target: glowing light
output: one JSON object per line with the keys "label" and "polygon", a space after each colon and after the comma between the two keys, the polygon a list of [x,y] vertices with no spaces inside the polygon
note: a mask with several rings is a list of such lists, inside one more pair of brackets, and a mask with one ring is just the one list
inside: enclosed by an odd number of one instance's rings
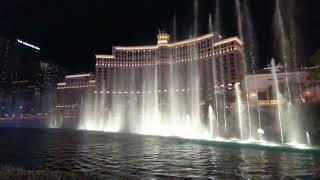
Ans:
{"label": "glowing light", "polygon": [[113,59],[116,57],[113,55],[96,55],[96,58],[99,59]]}
{"label": "glowing light", "polygon": [[67,84],[65,83],[59,83],[56,85],[61,86],[63,86]]}
{"label": "glowing light", "polygon": [[29,43],[23,41],[19,39],[17,39],[17,42],[24,45],[32,48],[36,50],[40,51],[40,48]]}
{"label": "glowing light", "polygon": [[70,75],[66,76],[67,79],[74,78],[87,77],[91,76],[91,74],[81,74],[77,75]]}
{"label": "glowing light", "polygon": [[256,131],[260,134],[263,135],[264,134],[264,130],[260,128]]}
{"label": "glowing light", "polygon": [[257,97],[257,94],[255,93],[250,93],[250,97],[254,97],[253,98]]}

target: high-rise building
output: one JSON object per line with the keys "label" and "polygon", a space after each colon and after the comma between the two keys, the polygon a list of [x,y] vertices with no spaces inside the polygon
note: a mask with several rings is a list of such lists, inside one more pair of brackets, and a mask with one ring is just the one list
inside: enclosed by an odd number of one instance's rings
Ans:
{"label": "high-rise building", "polygon": [[38,79],[42,92],[48,92],[53,89],[55,88],[57,82],[59,82],[63,81],[67,73],[66,69],[49,61],[45,60],[41,60],[38,65],[39,69],[38,76],[37,80]]}
{"label": "high-rise building", "polygon": [[10,96],[8,97],[7,112],[9,114],[16,115],[32,115],[40,113],[44,113],[46,112],[41,112],[40,101],[40,89],[36,84],[36,83],[30,80],[22,80],[18,81],[12,81],[10,84]]}
{"label": "high-rise building", "polygon": [[8,90],[8,84],[9,66],[9,47],[10,41],[4,38],[1,38],[0,36],[0,116],[3,116],[5,113],[5,108],[4,104],[7,104],[7,98],[5,98],[6,93]]}
{"label": "high-rise building", "polygon": [[24,112],[31,114],[47,113],[50,107],[50,103],[55,92],[56,83],[62,80],[66,74],[66,70],[65,69],[46,60],[45,61],[40,52],[40,48],[24,41],[18,39],[17,41],[7,40],[2,38],[0,41],[0,95],[0,99],[1,115],[6,114],[11,115],[20,112],[20,107],[23,107]]}
{"label": "high-rise building", "polygon": [[9,47],[10,41],[6,39],[0,37],[0,83],[3,83],[7,81],[8,80],[9,68]]}
{"label": "high-rise building", "polygon": [[74,120],[78,120],[80,113],[80,109],[85,105],[84,103],[84,99],[88,98],[88,96],[93,95],[93,94],[95,87],[95,82],[94,75],[92,74],[80,74],[76,75],[71,75],[65,76],[65,81],[57,84],[57,92],[56,97],[57,97],[55,105],[55,116],[57,116],[61,118],[56,118],[54,119],[59,119],[70,120],[71,123],[73,119]]}

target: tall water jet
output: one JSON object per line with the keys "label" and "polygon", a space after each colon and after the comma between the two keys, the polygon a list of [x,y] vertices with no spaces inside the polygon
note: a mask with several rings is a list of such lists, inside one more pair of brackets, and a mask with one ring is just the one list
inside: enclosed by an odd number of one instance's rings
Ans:
{"label": "tall water jet", "polygon": [[[243,16],[241,12],[241,7],[240,2],[239,0],[235,0],[236,11],[237,21],[238,30],[238,34],[240,37],[240,38],[244,43],[246,45],[243,32],[243,22],[242,20]],[[247,79],[246,78],[244,79],[244,83],[246,92],[246,97],[247,103],[246,101],[247,106],[247,110],[249,129],[249,139],[253,138],[252,137],[252,130],[251,117],[250,108],[249,99],[249,95]],[[246,77],[247,73],[248,73],[247,68],[247,64],[246,60],[247,58],[244,53],[243,63],[244,75],[244,77]]]}
{"label": "tall water jet", "polygon": [[[223,98],[222,102],[222,106],[220,103],[220,107],[221,105],[223,109],[222,108],[223,112],[222,113],[223,117],[222,117],[226,123],[226,108],[225,110],[226,106],[225,103],[226,95],[225,91],[227,87],[224,85],[226,84],[225,75],[224,73],[221,73],[221,81],[220,86],[218,86],[220,92],[218,93],[222,94]],[[217,118],[217,130],[219,133],[219,122],[220,118]],[[220,65],[220,69],[223,69],[223,66],[221,62]],[[219,105],[218,103],[217,101],[217,105]]]}
{"label": "tall water jet", "polygon": [[237,106],[237,111],[239,127],[240,138],[242,141],[243,137],[243,109],[242,100],[241,96],[240,83],[236,83],[235,86],[235,91]]}
{"label": "tall water jet", "polygon": [[210,131],[211,138],[215,137],[214,136],[214,121],[216,121],[216,116],[215,118],[214,112],[211,105],[210,104],[208,112],[209,116]]}
{"label": "tall water jet", "polygon": [[[289,19],[290,23],[289,33],[290,39],[290,43],[291,47],[290,47],[292,55],[293,68],[294,72],[299,72],[300,69],[298,68],[297,57],[297,49],[296,44],[297,38],[296,25],[295,20],[296,22],[296,18],[291,18]],[[299,73],[296,73],[296,80],[298,84],[298,95],[301,102],[304,102],[303,92],[301,84],[301,79],[300,81]],[[290,17],[294,17],[295,13],[294,14],[295,4],[293,0],[289,5],[290,13]]]}
{"label": "tall water jet", "polygon": [[176,18],[176,14],[174,14],[173,19],[173,42],[176,42],[177,40],[177,29]]}
{"label": "tall water jet", "polygon": [[220,20],[221,16],[220,7],[220,0],[216,0],[215,9],[215,16],[213,29],[216,33],[220,34],[221,32],[221,24]]}
{"label": "tall water jet", "polygon": [[[122,96],[123,82],[123,78],[124,74],[119,70],[121,69],[115,69],[113,72],[112,79],[113,77],[112,86],[112,90],[114,94],[114,96],[112,96],[112,110],[111,115],[112,113],[112,118],[110,123],[111,127],[110,125],[111,132],[116,132],[123,131],[125,126],[123,120],[124,120],[123,115],[125,114],[124,109],[124,104],[125,104],[124,100]],[[99,119],[103,119],[104,115],[102,112],[104,107],[105,101],[104,96],[98,98],[101,98],[102,100],[97,102],[99,102],[102,104],[99,104],[97,109],[101,109],[99,111],[99,115],[100,115]],[[105,90],[105,84],[103,84],[102,90]]]}
{"label": "tall water jet", "polygon": [[136,81],[136,73],[134,68],[130,68],[129,70],[128,68],[129,73],[128,80],[126,80],[130,82],[128,87],[129,91],[127,92],[126,92],[129,100],[128,105],[128,109],[130,109],[128,117],[130,119],[129,124],[130,122],[130,128],[133,132],[137,133],[139,130],[139,123],[136,122],[139,122],[137,118],[138,114],[138,106],[137,108],[138,100],[137,96],[134,92],[137,88],[136,84],[137,85],[138,84]]}
{"label": "tall water jet", "polygon": [[[249,43],[246,49],[248,53],[247,52],[247,57],[251,58],[250,59],[251,68],[251,72],[254,76],[256,73],[256,65],[257,49],[259,48],[256,48],[257,45],[254,30],[254,29],[252,21],[252,17],[248,6],[248,2],[246,1],[244,1],[244,10],[246,21],[246,38]],[[255,104],[257,108],[258,120],[258,124],[260,131],[262,130],[261,123],[261,115],[260,108],[259,99],[257,96],[256,99]],[[256,97],[258,94],[256,80],[255,81],[255,91]]]}
{"label": "tall water jet", "polygon": [[282,117],[283,115],[283,110],[281,102],[282,104],[283,102],[283,98],[280,92],[278,79],[276,71],[275,61],[273,58],[271,61],[271,67],[272,73],[274,84],[275,91],[277,100],[277,112],[279,125],[281,141],[283,145],[284,141],[284,138],[282,126],[283,121]]}
{"label": "tall water jet", "polygon": [[167,89],[166,90],[169,95],[170,116],[170,120],[173,125],[173,127],[178,127],[181,122],[181,119],[186,121],[185,124],[189,124],[191,121],[190,116],[186,116],[188,117],[186,118],[179,116],[179,114],[186,114],[185,109],[178,104],[183,103],[185,103],[181,97],[182,96],[177,95],[176,89],[181,89],[182,85],[181,86],[180,82],[183,81],[179,76],[179,72],[176,63],[175,65],[174,57],[177,56],[177,50],[173,48],[173,53],[170,57],[169,72],[169,85]]}
{"label": "tall water jet", "polygon": [[[213,65],[212,67],[213,71],[214,89],[215,110],[215,111],[218,136],[220,136],[219,125],[219,110],[218,93],[221,93],[221,87],[217,87],[220,85],[217,83],[217,79],[216,68],[214,64]],[[212,19],[212,15],[210,13],[209,16],[209,32],[213,32],[218,33],[220,32],[220,13],[219,0],[217,0],[215,15],[215,21],[213,25]],[[227,125],[226,117],[226,113],[225,106],[226,108],[225,97],[225,91],[223,91],[223,114],[225,131],[226,133]],[[222,77],[223,84],[225,83],[224,81],[224,77]],[[224,76],[223,73],[222,76]]]}
{"label": "tall water jet", "polygon": [[198,23],[199,9],[198,0],[194,0],[194,8],[193,6],[194,10],[193,8],[194,12],[194,34],[193,34],[195,38],[198,34]]}
{"label": "tall water jet", "polygon": [[245,35],[246,35],[245,39],[246,43],[246,51],[247,51],[246,55],[249,60],[250,58],[250,73],[251,71],[253,75],[254,74],[256,73],[256,55],[257,51],[256,44],[256,39],[254,33],[254,28],[253,26],[251,14],[249,9],[247,1],[244,1],[243,5],[244,7],[244,13],[246,28],[245,26],[246,31]]}
{"label": "tall water jet", "polygon": [[[214,94],[215,108],[216,121],[219,122],[219,107],[218,96],[219,90],[217,76],[217,72],[215,64],[213,63],[212,66],[212,70],[214,90]],[[214,62],[215,59],[214,58],[216,56],[213,56],[213,60],[212,61]]]}
{"label": "tall water jet", "polygon": [[[300,81],[299,72],[296,72],[295,79],[298,85],[294,86],[291,84],[293,83],[292,79],[293,75],[291,75],[292,70],[298,71],[296,59],[296,49],[295,44],[296,38],[295,25],[293,20],[291,20],[295,18],[290,18],[290,22],[288,26],[285,26],[284,20],[281,9],[280,1],[276,0],[275,15],[274,14],[275,22],[275,27],[277,42],[280,48],[281,60],[284,66],[285,72],[285,85],[287,92],[287,98],[288,100],[285,118],[282,119],[285,121],[287,129],[286,133],[287,137],[287,141],[294,142],[294,143],[299,142],[305,142],[304,137],[304,131],[302,131],[300,119],[299,108],[298,104],[304,101],[302,94],[301,82]],[[300,102],[297,103],[296,99],[300,99]],[[290,27],[288,32],[286,28],[286,27]],[[290,50],[292,51],[291,56],[290,55]],[[289,35],[291,36],[287,36],[289,31]],[[291,46],[289,45],[291,40]]]}
{"label": "tall water jet", "polygon": [[311,145],[311,142],[309,132],[306,132],[306,137],[308,145]]}
{"label": "tall water jet", "polygon": [[144,79],[143,84],[142,99],[142,125],[143,127],[141,133],[146,134],[162,134],[163,132],[161,124],[161,119],[159,111],[158,87],[159,84],[158,79],[159,69],[158,67],[150,68],[144,67],[144,71],[145,75],[143,75]]}
{"label": "tall water jet", "polygon": [[242,15],[241,10],[240,2],[239,0],[235,0],[235,4],[236,10],[235,8],[237,20],[237,26],[238,34],[240,38],[243,41],[244,40],[243,29]]}
{"label": "tall water jet", "polygon": [[285,69],[286,79],[286,86],[288,94],[288,101],[291,102],[291,92],[288,74],[289,69],[288,58],[288,53],[287,55],[288,49],[288,39],[286,35],[284,21],[283,23],[283,18],[280,5],[280,1],[278,0],[276,0],[275,15],[275,30],[278,34],[279,42],[281,53],[281,59],[283,63]]}
{"label": "tall water jet", "polygon": [[225,88],[223,91],[223,112],[224,126],[226,132],[227,126],[227,114],[226,110],[227,106],[227,101],[226,103],[227,99],[226,90]]}
{"label": "tall water jet", "polygon": [[[199,68],[199,64],[193,61],[188,64],[187,69],[188,67],[188,80],[189,82],[188,87],[190,87],[190,94],[191,96],[188,103],[189,103],[189,111],[191,114],[191,118],[192,122],[191,126],[196,128],[195,129],[201,130],[202,128],[202,121],[200,117],[200,99],[201,95],[200,88],[200,82],[199,75],[200,77]],[[198,48],[196,45],[192,45],[191,48],[190,54],[193,59],[198,59],[199,57]]]}
{"label": "tall water jet", "polygon": [[49,123],[50,121],[49,126],[51,128],[61,128],[62,126],[63,120],[62,116],[57,113],[52,112],[52,114],[49,114]]}
{"label": "tall water jet", "polygon": [[209,14],[208,27],[210,33],[214,32],[213,31],[213,27],[212,16],[213,15]]}

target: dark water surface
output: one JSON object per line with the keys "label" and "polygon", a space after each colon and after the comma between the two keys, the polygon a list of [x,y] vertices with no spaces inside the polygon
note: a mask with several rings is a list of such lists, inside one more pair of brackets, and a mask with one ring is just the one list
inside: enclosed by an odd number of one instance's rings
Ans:
{"label": "dark water surface", "polygon": [[108,176],[112,175],[130,177],[157,177],[161,178],[176,177],[226,178],[239,177],[260,177],[270,178],[274,176],[282,177],[286,176],[309,179],[316,176],[320,171],[320,155],[316,153],[290,152],[285,151],[247,148],[236,146],[227,146],[229,147],[216,146],[208,143],[177,139],[134,135],[60,130],[48,129],[28,129],[0,128],[0,164],[31,169],[44,169],[86,173],[99,174]]}

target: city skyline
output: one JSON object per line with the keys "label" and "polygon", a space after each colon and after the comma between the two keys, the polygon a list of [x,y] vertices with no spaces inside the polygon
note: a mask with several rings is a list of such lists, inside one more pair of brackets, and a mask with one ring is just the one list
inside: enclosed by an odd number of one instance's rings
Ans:
{"label": "city skyline", "polygon": [[[41,53],[45,56],[55,61],[53,62],[66,67],[73,73],[86,72],[94,72],[94,54],[111,53],[110,46],[141,45],[151,45],[156,43],[155,36],[159,29],[164,29],[172,35],[173,17],[176,13],[177,29],[177,40],[187,39],[192,34],[193,20],[193,1],[186,1],[185,3],[162,1],[158,3],[154,3],[146,1],[139,1],[122,3],[116,2],[107,3],[97,2],[54,2],[50,1],[46,2],[37,2],[30,4],[16,0],[4,4],[0,10],[2,17],[6,17],[6,19],[0,18],[4,25],[0,31],[0,35],[12,39],[20,38],[37,46],[41,46]],[[320,30],[319,23],[319,19],[312,10],[319,6],[319,2],[312,0],[307,3],[295,1],[289,4],[294,4],[296,8],[294,18],[299,36],[297,38],[298,43],[301,47],[298,53],[298,61],[305,63],[315,51],[320,48],[318,44],[320,37],[315,33]],[[261,68],[269,64],[271,57],[275,56],[271,35],[273,31],[271,27],[272,23],[274,2],[264,2],[250,1],[250,10],[257,29],[255,30],[257,39],[265,44],[258,44],[259,59],[261,59],[259,66]],[[235,24],[236,19],[233,1],[229,0],[220,4],[221,10],[222,35],[225,37],[237,35],[237,28]],[[208,32],[208,18],[209,14],[215,15],[215,6],[213,2],[209,1],[200,1],[199,4],[200,11],[199,16],[199,36]],[[289,12],[285,12],[286,17],[290,15]],[[301,18],[303,14],[307,18]]]}

